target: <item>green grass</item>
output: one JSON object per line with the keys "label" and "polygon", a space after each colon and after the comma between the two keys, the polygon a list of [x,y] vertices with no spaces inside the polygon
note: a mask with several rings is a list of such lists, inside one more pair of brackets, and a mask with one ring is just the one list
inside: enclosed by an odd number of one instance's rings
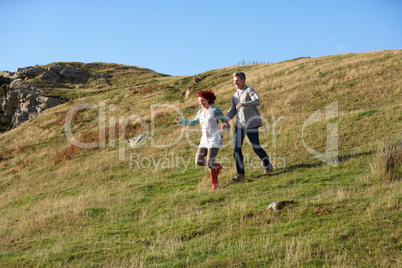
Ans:
{"label": "green grass", "polygon": [[[70,102],[45,111],[29,122],[0,136],[0,266],[6,267],[308,267],[401,267],[401,178],[385,177],[372,169],[382,159],[376,144],[399,144],[402,118],[400,80],[402,54],[400,50],[300,59],[278,63],[228,67],[191,77],[171,77],[136,67],[99,63],[89,64],[73,63],[83,69],[112,75],[107,81],[90,81],[84,85],[68,85],[69,93],[56,83],[47,87],[49,94],[62,95]],[[261,167],[246,138],[243,150],[246,160],[246,181],[234,184],[230,179],[235,173],[231,145],[234,132],[223,132],[225,146],[219,151],[218,158],[225,165],[219,177],[222,190],[212,192],[208,169],[194,165],[194,154],[200,138],[199,126],[187,129],[175,124],[176,107],[182,111],[186,119],[193,118],[198,110],[196,94],[200,89],[212,89],[218,95],[217,104],[224,112],[228,110],[234,90],[230,75],[239,69],[246,72],[248,84],[256,89],[262,101],[260,112],[267,121],[260,139],[276,168],[273,174],[263,177]],[[113,119],[138,115],[146,122],[149,131],[154,128],[154,138],[133,149],[125,146],[124,160],[119,159],[119,140],[112,146],[80,151],[68,160],[55,163],[55,156],[70,145],[65,136],[64,116],[78,104],[105,102],[106,128]],[[305,128],[305,144],[319,152],[325,152],[327,124],[338,123],[339,161],[338,166],[330,166],[313,157],[304,147],[301,134],[304,121],[320,108],[322,120]],[[86,132],[98,133],[98,109],[85,109],[78,113],[72,127],[75,138]],[[265,210],[271,202],[286,200],[295,202],[278,212]],[[325,120],[325,106],[338,100],[338,117]],[[156,104],[169,104],[155,109],[155,119],[151,119],[151,107]],[[153,148],[152,143],[156,145],[173,143],[165,148]],[[189,88],[191,92],[187,99],[183,93]]]}

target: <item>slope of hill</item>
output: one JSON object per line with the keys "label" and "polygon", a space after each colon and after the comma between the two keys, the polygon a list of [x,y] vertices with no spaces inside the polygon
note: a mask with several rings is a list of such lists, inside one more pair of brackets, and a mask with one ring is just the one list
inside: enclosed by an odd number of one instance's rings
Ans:
{"label": "slope of hill", "polygon": [[[270,64],[235,66],[210,71],[190,77],[172,77],[136,67],[101,63],[85,64],[75,63],[93,73],[106,73],[111,77],[78,83],[44,83],[35,79],[26,81],[39,84],[48,96],[62,98],[69,102],[44,111],[32,120],[0,136],[0,263],[2,267],[23,266],[70,266],[151,267],[194,266],[198,267],[357,266],[400,267],[400,239],[401,161],[392,171],[392,175],[378,175],[375,164],[380,161],[377,144],[395,145],[397,157],[401,155],[402,104],[401,79],[402,50],[394,50],[298,59]],[[262,177],[260,164],[249,145],[244,146],[247,181],[236,184],[229,182],[235,172],[231,149],[233,131],[224,133],[224,145],[217,157],[225,166],[219,177],[223,190],[211,192],[209,173],[193,163],[200,136],[199,127],[184,128],[173,122],[178,114],[187,119],[194,117],[198,109],[196,94],[201,89],[212,89],[217,95],[216,105],[226,112],[233,92],[232,73],[238,70],[244,71],[248,77],[246,83],[256,89],[261,99],[260,111],[265,123],[260,138],[276,170],[271,176]],[[272,201],[293,200],[293,205],[276,212],[265,210]],[[132,149],[127,144],[127,140],[144,133],[148,136]]]}

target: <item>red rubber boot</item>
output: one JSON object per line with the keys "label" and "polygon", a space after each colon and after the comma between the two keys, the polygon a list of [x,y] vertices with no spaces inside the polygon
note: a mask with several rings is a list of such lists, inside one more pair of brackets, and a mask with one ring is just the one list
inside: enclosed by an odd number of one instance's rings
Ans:
{"label": "red rubber boot", "polygon": [[222,165],[218,163],[214,163],[214,166],[217,168],[214,170],[210,170],[211,180],[213,188],[212,189],[213,191],[221,188],[219,184],[218,183],[218,176],[220,172],[221,168],[222,170]]}

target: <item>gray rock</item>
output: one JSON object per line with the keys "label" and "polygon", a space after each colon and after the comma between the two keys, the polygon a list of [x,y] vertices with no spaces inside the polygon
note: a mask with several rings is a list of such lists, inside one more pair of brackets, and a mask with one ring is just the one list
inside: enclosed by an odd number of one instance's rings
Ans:
{"label": "gray rock", "polygon": [[93,74],[89,73],[80,71],[74,68],[69,67],[65,67],[60,73],[63,78],[71,81],[72,82],[87,79],[93,76],[91,75]]}
{"label": "gray rock", "polygon": [[48,70],[55,72],[57,74],[58,74],[66,67],[64,66],[59,65],[55,65],[48,68]]}
{"label": "gray rock", "polygon": [[7,78],[7,79],[11,79],[13,77],[14,73],[6,71],[0,71],[0,77]]}
{"label": "gray rock", "polygon": [[[3,76],[15,81],[24,81],[22,80],[38,77],[45,82],[54,82],[58,81],[63,82],[84,82],[91,78],[97,79],[102,78],[110,78],[110,75],[106,74],[94,74],[85,71],[79,70],[74,66],[66,66],[57,64],[46,69],[41,67],[31,67],[19,68],[14,74],[6,71],[0,72],[0,78],[3,74]],[[14,89],[20,88],[22,83],[18,82],[18,86],[14,85]]]}
{"label": "gray rock", "polygon": [[18,78],[14,80],[10,83],[10,89],[18,89],[22,87],[23,85],[23,80],[20,78]]}
{"label": "gray rock", "polygon": [[0,113],[0,124],[3,125],[9,125],[11,123],[10,119],[5,116],[4,115]]}
{"label": "gray rock", "polygon": [[32,84],[28,84],[27,87],[31,90],[32,90],[37,94],[39,95],[44,93],[44,91],[41,87],[40,89],[37,85]]}
{"label": "gray rock", "polygon": [[40,75],[39,77],[42,81],[47,82],[55,82],[59,80],[60,78],[60,76],[55,72],[51,69],[50,70],[51,66],[50,68]]}
{"label": "gray rock", "polygon": [[46,105],[45,106],[45,107],[50,108],[56,106],[65,102],[65,101],[58,99],[50,97],[40,96],[38,96],[37,99],[37,103]]}
{"label": "gray rock", "polygon": [[27,113],[22,112],[18,111],[19,112],[16,112],[11,123],[11,128],[15,128],[19,126],[21,124],[29,120],[29,117]]}
{"label": "gray rock", "polygon": [[6,96],[0,99],[0,123],[5,124],[9,124],[10,128],[14,128],[27,121],[35,117],[40,113],[45,110],[66,102],[55,98],[46,97],[42,95],[44,90],[35,85],[24,82],[27,79],[34,78],[38,78],[42,81],[51,83],[55,82],[80,83],[85,82],[91,78],[97,79],[102,78],[110,78],[109,74],[95,74],[77,69],[77,67],[72,65],[59,64],[55,64],[46,69],[42,67],[30,67],[20,68],[14,73],[6,71],[0,72],[1,83],[7,85]]}
{"label": "gray rock", "polygon": [[291,200],[290,201],[286,200],[284,201],[276,201],[271,203],[267,208],[268,211],[277,211],[282,209],[288,206],[295,205],[295,202]]}
{"label": "gray rock", "polygon": [[23,87],[16,89],[12,90],[8,92],[1,105],[3,112],[2,118],[2,122],[8,122],[10,128],[14,128],[31,119],[36,117],[39,113],[47,109],[58,105],[64,103],[64,101],[57,99],[43,96],[37,93],[42,92],[40,88],[33,86],[29,87],[31,88]]}
{"label": "gray rock", "polygon": [[45,72],[45,69],[41,67],[26,67],[22,68],[18,68],[14,75],[15,76],[25,76],[23,77],[33,78]]}
{"label": "gray rock", "polygon": [[30,67],[32,68],[28,68],[25,72],[24,75],[28,78],[34,78],[40,75],[46,71],[44,68],[40,67]]}
{"label": "gray rock", "polygon": [[94,79],[105,78],[110,78],[111,76],[107,74],[102,74],[98,73],[94,75]]}
{"label": "gray rock", "polygon": [[2,108],[4,112],[5,113],[3,113],[5,117],[9,118],[10,121],[15,112],[18,107],[19,103],[18,98],[18,93],[15,91],[9,91],[6,96],[3,100],[2,104]]}

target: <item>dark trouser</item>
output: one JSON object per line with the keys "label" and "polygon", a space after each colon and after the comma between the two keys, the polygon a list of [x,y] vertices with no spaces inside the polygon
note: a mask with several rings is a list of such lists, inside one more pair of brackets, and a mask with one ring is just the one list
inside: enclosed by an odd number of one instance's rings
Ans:
{"label": "dark trouser", "polygon": [[258,155],[262,162],[264,169],[269,168],[270,164],[269,158],[264,150],[260,147],[258,128],[250,128],[245,130],[237,127],[235,129],[233,144],[233,150],[234,156],[237,172],[237,174],[245,174],[244,167],[244,161],[242,151],[242,146],[245,135],[246,135],[251,143],[254,152]]}

